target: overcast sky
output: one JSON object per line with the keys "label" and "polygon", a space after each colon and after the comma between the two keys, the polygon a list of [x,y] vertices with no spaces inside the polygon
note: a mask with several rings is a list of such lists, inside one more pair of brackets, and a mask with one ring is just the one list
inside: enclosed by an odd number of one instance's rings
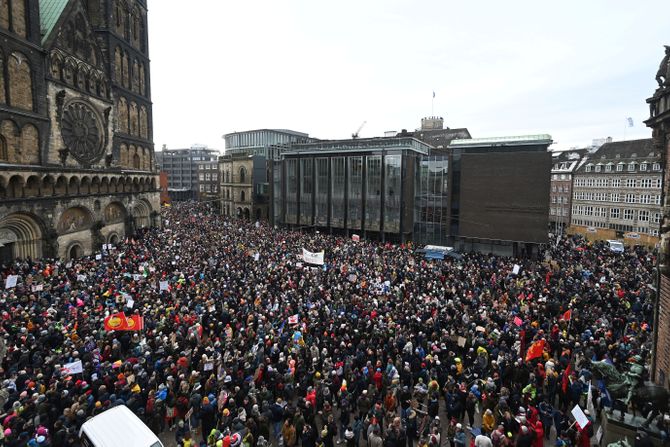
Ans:
{"label": "overcast sky", "polygon": [[[550,133],[557,149],[589,145],[592,139],[610,136],[617,140],[651,137],[643,122],[649,115],[646,100],[656,88],[655,75],[663,55],[663,44],[670,45],[669,0],[620,1],[614,0],[543,1],[351,0],[253,0],[153,0],[149,2],[149,30],[155,148],[166,144],[169,148],[186,147],[198,142],[223,151],[222,134],[259,128],[284,128],[305,132],[322,139],[348,138],[366,120],[361,137],[382,136],[384,131],[418,128],[421,117],[431,115],[434,90],[434,115],[443,116],[447,127],[467,127],[473,137]],[[626,128],[626,117],[633,117],[634,128]]]}

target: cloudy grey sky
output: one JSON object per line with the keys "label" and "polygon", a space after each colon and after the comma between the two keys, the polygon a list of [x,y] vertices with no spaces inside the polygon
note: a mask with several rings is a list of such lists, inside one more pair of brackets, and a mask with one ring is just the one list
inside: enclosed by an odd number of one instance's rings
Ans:
{"label": "cloudy grey sky", "polygon": [[[154,0],[149,2],[149,26],[155,146],[184,147],[196,142],[223,150],[222,134],[258,128],[288,128],[326,139],[347,138],[366,120],[361,137],[381,136],[386,130],[414,129],[420,125],[420,118],[431,114],[431,96],[435,90],[434,111],[450,127],[467,127],[474,137],[551,133],[559,149],[590,144],[593,138],[611,136],[616,140],[650,137],[642,121],[649,115],[645,100],[656,88],[654,77],[663,54],[663,44],[670,44],[670,2],[663,0],[516,1],[378,0],[253,0]],[[633,117],[635,127],[626,129],[626,117]]]}

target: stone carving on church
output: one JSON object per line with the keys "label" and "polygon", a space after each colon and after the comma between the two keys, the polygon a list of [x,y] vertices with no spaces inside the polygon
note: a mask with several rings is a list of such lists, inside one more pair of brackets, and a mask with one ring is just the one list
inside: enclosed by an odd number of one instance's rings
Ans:
{"label": "stone carving on church", "polygon": [[99,160],[104,154],[104,128],[101,119],[96,111],[90,104],[85,101],[76,99],[68,102],[63,108],[61,120],[61,134],[64,142],[69,151],[69,155],[79,162],[84,165],[89,165]]}
{"label": "stone carving on church", "polygon": [[105,208],[105,222],[108,223],[119,222],[123,220],[124,216],[124,212],[119,205],[113,203],[109,205]]}
{"label": "stone carving on church", "polygon": [[67,233],[74,232],[89,228],[91,224],[91,219],[82,209],[72,208],[64,212],[59,221],[58,228],[58,232],[62,234]]}

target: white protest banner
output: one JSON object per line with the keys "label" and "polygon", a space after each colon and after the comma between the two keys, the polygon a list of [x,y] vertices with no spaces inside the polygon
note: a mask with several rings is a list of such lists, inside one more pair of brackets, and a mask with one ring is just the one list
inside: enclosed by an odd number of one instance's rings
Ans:
{"label": "white protest banner", "polygon": [[324,265],[324,251],[318,252],[311,252],[303,248],[303,258],[304,262],[312,264],[320,265]]}
{"label": "white protest banner", "polygon": [[168,281],[160,281],[160,291],[167,291],[168,289]]}
{"label": "white protest banner", "polygon": [[356,234],[353,234],[352,237],[352,241],[357,242],[361,241],[360,240],[360,236]]}
{"label": "white protest banner", "polygon": [[465,346],[467,341],[465,337],[459,336],[457,340],[457,343],[459,347],[463,347]]}
{"label": "white protest banner", "polygon": [[596,413],[593,402],[592,387],[592,386],[590,382],[589,385],[587,396],[587,408],[588,412],[592,415],[596,415]]}
{"label": "white protest banner", "polygon": [[77,280],[80,281],[86,281],[86,275],[80,274],[77,275]]}
{"label": "white protest banner", "polygon": [[36,292],[43,291],[44,286],[42,285],[44,284],[41,284],[37,285],[33,285],[31,289],[33,291],[31,292]]}
{"label": "white protest banner", "polygon": [[206,362],[203,366],[204,371],[211,371],[214,369],[214,365],[213,362]]}
{"label": "white protest banner", "polygon": [[298,314],[297,314],[290,316],[288,319],[288,324],[291,325],[298,324],[298,318],[299,318]]}
{"label": "white protest banner", "polygon": [[515,264],[512,272],[514,275],[518,275],[520,271],[521,266],[517,264]]}
{"label": "white protest banner", "polygon": [[126,304],[127,307],[131,309],[133,308],[134,304],[134,300],[132,298],[128,298]]}
{"label": "white protest banner", "polygon": [[100,260],[102,259],[102,255],[101,254],[97,254],[95,257],[96,260]]}
{"label": "white protest banner", "polygon": [[575,405],[575,406],[571,411],[571,413],[575,419],[576,422],[580,429],[584,429],[590,422],[585,414],[579,405]]}
{"label": "white protest banner", "polygon": [[102,247],[103,250],[107,250],[108,248],[108,244],[103,244]]}
{"label": "white protest banner", "polygon": [[70,375],[74,374],[83,373],[83,367],[82,362],[83,361],[80,360],[70,363],[64,365],[61,371],[64,375]]}
{"label": "white protest banner", "polygon": [[16,287],[18,279],[18,275],[8,275],[5,281],[5,289],[8,289]]}

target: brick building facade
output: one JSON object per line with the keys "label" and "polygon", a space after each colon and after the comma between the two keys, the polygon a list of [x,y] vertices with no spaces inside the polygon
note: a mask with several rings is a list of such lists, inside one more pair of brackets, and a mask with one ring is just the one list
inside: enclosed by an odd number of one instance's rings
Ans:
{"label": "brick building facade", "polygon": [[670,370],[670,203],[668,175],[670,175],[668,160],[670,156],[670,47],[666,47],[666,55],[663,59],[656,76],[659,86],[652,97],[646,100],[650,107],[650,118],[645,122],[652,130],[653,149],[661,154],[662,163],[666,180],[662,190],[663,198],[661,211],[663,216],[660,230],[661,236],[659,259],[659,295],[656,308],[654,325],[653,376],[655,382],[669,388]]}
{"label": "brick building facade", "polygon": [[104,0],[11,0],[0,3],[0,178],[0,260],[22,257],[76,257],[96,251],[102,243],[118,240],[138,227],[158,224],[159,214],[158,178],[154,170],[146,7],[145,0],[126,1]]}

